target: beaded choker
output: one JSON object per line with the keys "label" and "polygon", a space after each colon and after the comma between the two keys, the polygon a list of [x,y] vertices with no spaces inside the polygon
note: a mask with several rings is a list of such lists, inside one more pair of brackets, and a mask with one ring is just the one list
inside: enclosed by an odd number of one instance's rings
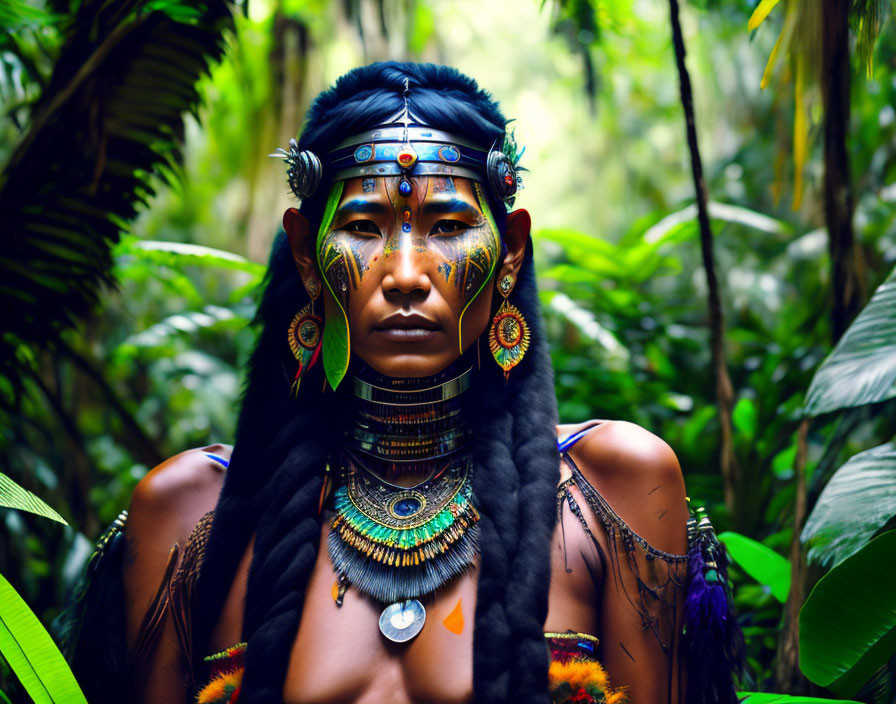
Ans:
{"label": "beaded choker", "polygon": [[[471,387],[474,371],[472,367],[460,373],[447,373],[427,380],[378,378],[371,379],[354,378],[355,413],[346,438],[348,447],[358,456],[368,456],[373,465],[400,463],[425,463],[457,453],[465,448],[469,439],[469,431],[462,408],[463,393]],[[384,467],[372,466],[375,471]]]}
{"label": "beaded choker", "polygon": [[[339,485],[333,493],[332,506],[335,512],[328,539],[328,553],[339,580],[334,596],[339,606],[349,585],[353,585],[362,593],[387,605],[380,617],[380,631],[389,639],[401,643],[418,635],[425,621],[425,609],[418,598],[431,593],[469,568],[478,557],[478,514],[472,502],[472,460],[465,451],[470,435],[462,405],[464,392],[471,387],[474,371],[466,362],[455,365],[436,376],[425,379],[392,379],[368,374],[354,378],[353,416],[346,431],[346,448],[339,459]],[[403,486],[418,478],[414,486]]]}

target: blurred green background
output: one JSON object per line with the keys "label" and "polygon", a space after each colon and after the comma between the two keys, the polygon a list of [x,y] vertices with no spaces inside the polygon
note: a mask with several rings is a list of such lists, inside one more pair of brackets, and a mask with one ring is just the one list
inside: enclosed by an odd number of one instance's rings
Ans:
{"label": "blurred green background", "polygon": [[[516,203],[532,213],[538,272],[554,363],[562,421],[611,418],[637,422],[666,440],[679,456],[693,502],[708,505],[718,528],[735,530],[790,558],[798,473],[804,471],[810,511],[828,477],[849,457],[896,434],[892,402],[814,421],[807,432],[807,463],[797,468],[797,433],[804,396],[813,374],[832,347],[832,289],[824,206],[823,91],[817,83],[796,96],[791,60],[783,58],[765,90],[759,84],[776,38],[786,22],[785,2],[754,32],[746,25],[757,3],[745,0],[695,0],[682,4],[681,13],[715,242],[716,267],[727,328],[725,349],[733,387],[733,451],[738,469],[734,505],[725,505],[719,463],[721,437],[709,340],[707,294],[668,5],[656,0],[457,0],[253,0],[236,9],[222,57],[198,83],[199,102],[172,134],[183,150],[146,175],[135,220],[121,223],[123,235],[113,250],[113,277],[87,315],[59,335],[61,347],[19,344],[17,362],[32,370],[18,388],[4,379],[5,408],[0,435],[0,470],[62,513],[69,529],[17,511],[0,509],[0,569],[46,624],[56,615],[100,531],[126,506],[135,483],[158,461],[190,447],[232,441],[245,361],[254,342],[251,320],[268,251],[284,210],[294,203],[280,162],[266,156],[298,133],[308,104],[315,95],[352,67],[382,58],[447,63],[472,76],[499,100],[524,151],[525,187]],[[853,57],[849,146],[862,303],[896,264],[896,29],[884,3],[871,65]],[[0,13],[9,30],[0,46],[0,163],[6,163],[34,124],[31,109],[46,94],[80,8],[110,4],[16,2]],[[784,608],[771,592],[735,566],[732,571],[755,689],[772,689]],[[805,105],[807,156],[794,162],[794,99]],[[797,177],[802,178],[802,196],[794,208]]]}

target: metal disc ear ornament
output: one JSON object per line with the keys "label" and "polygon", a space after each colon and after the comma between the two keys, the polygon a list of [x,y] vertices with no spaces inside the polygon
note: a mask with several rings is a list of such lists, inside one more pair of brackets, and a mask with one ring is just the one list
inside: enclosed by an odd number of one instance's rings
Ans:
{"label": "metal disc ear ornament", "polygon": [[502,201],[511,201],[518,190],[518,183],[516,171],[512,162],[503,152],[493,148],[489,153],[487,159],[487,171],[489,184],[492,194]]}
{"label": "metal disc ear ornament", "polygon": [[321,182],[323,169],[319,157],[309,150],[299,150],[298,145],[295,139],[290,139],[288,151],[280,148],[268,156],[283,158],[288,167],[287,176],[290,187],[297,197],[303,200],[314,194]]}
{"label": "metal disc ear ornament", "polygon": [[379,626],[382,633],[386,638],[394,642],[401,643],[407,642],[417,636],[422,629],[426,619],[426,611],[421,602],[416,599],[411,599],[394,603],[386,607],[382,612],[379,619]]}
{"label": "metal disc ear ornament", "polygon": [[530,332],[528,324],[519,310],[505,299],[494,316],[489,333],[489,347],[492,355],[499,366],[504,370],[505,378],[509,376],[509,371],[522,360],[530,344]]}
{"label": "metal disc ear ornament", "polygon": [[319,296],[321,292],[322,288],[320,281],[316,279],[309,279],[309,281],[305,284],[307,293],[312,302],[316,301]]}
{"label": "metal disc ear ornament", "polygon": [[320,354],[322,321],[320,317],[314,314],[310,303],[300,310],[291,321],[288,331],[288,342],[293,355],[299,364],[292,387],[293,394],[297,394],[302,375],[315,364]]}

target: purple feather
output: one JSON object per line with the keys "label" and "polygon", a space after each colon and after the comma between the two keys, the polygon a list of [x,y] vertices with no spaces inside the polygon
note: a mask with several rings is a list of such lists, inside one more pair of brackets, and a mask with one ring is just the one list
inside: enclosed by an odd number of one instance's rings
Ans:
{"label": "purple feather", "polygon": [[738,701],[735,693],[734,676],[743,672],[744,648],[743,637],[734,612],[727,579],[727,561],[724,549],[717,539],[710,523],[701,510],[699,526],[693,519],[689,549],[688,586],[684,612],[685,633],[683,639],[686,652],[688,672],[687,704],[734,704]]}
{"label": "purple feather", "polygon": [[729,614],[728,596],[724,587],[720,581],[709,583],[706,578],[707,568],[705,558],[699,545],[694,545],[689,554],[689,582],[688,593],[685,608],[685,623],[691,628],[701,631],[717,632],[723,630]]}

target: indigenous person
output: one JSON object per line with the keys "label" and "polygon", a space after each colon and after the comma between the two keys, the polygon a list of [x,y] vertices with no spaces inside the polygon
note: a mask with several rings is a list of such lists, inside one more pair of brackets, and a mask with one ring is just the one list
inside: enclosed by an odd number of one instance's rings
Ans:
{"label": "indigenous person", "polygon": [[723,557],[707,519],[690,518],[676,455],[662,440],[634,425],[610,420],[558,426],[551,367],[536,294],[527,211],[510,209],[518,188],[517,149],[496,103],[471,80],[449,67],[388,62],[355,69],[314,100],[300,139],[281,152],[301,208],[287,210],[273,253],[258,317],[262,330],[250,367],[234,448],[217,445],[180,454],[152,470],[137,486],[128,515],[103,541],[127,540],[123,571],[129,699],[151,703],[496,702],[735,702],[730,672],[737,664],[737,632],[727,598]]}

